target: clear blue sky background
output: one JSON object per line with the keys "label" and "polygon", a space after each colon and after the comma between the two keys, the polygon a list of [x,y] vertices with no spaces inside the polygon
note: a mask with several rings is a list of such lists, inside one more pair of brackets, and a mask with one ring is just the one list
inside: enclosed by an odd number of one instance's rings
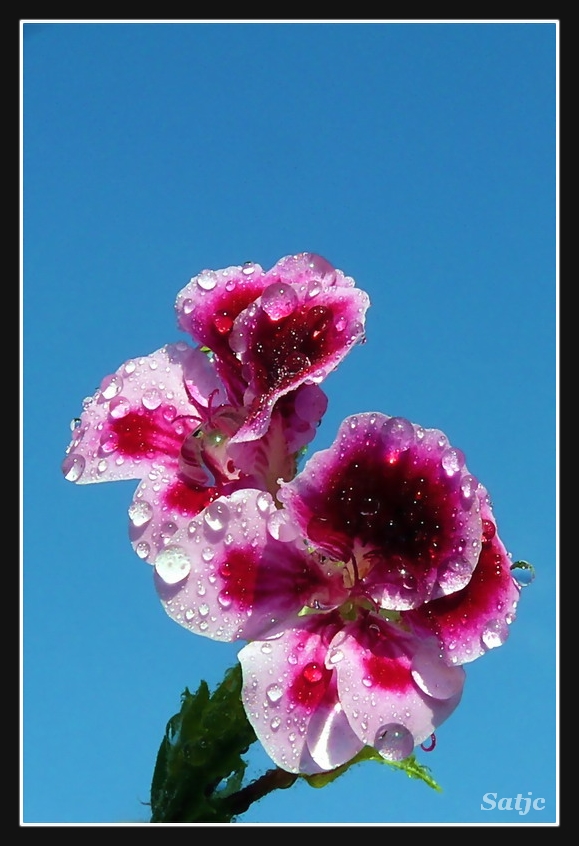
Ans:
{"label": "clear blue sky background", "polygon": [[[172,307],[178,290],[200,270],[256,260],[266,269],[285,254],[318,251],[370,294],[366,345],[356,347],[325,384],[330,406],[310,451],[328,447],[345,415],[374,409],[444,430],[491,493],[501,536],[514,559],[526,558],[536,566],[536,581],[524,591],[508,643],[468,666],[463,703],[439,731],[436,751],[417,755],[444,788],[442,795],[378,763],[363,764],[321,791],[302,783],[265,798],[241,818],[244,823],[553,823],[557,818],[557,550],[556,453],[557,369],[556,119],[557,23],[532,23],[30,23],[23,28],[23,823],[147,823],[150,776],[167,719],[178,709],[181,691],[205,679],[214,687],[236,659],[237,647],[194,636],[167,618],[154,592],[151,569],[131,551],[126,516],[136,482],[76,487],[62,479],[60,465],[81,400],[124,361],[180,339]],[[544,797],[544,811],[481,811],[482,796]],[[251,757],[256,775],[269,764],[255,745]]]}

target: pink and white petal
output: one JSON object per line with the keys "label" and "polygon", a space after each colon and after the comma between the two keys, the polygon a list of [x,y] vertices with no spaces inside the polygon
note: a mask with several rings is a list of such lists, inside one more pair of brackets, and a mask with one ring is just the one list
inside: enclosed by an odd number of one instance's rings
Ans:
{"label": "pink and white petal", "polygon": [[238,315],[257,299],[267,284],[262,268],[257,264],[248,262],[241,266],[232,266],[219,271],[206,270],[191,279],[177,296],[175,307],[179,327],[190,335],[195,341],[204,345],[214,352],[218,359],[216,364],[224,379],[234,387],[239,380],[240,364],[229,344],[230,336],[234,321]]}
{"label": "pink and white petal", "polygon": [[185,377],[193,378],[198,371],[197,358],[201,354],[182,342],[165,346],[151,355],[130,360],[102,380],[99,390],[84,402],[84,409],[73,430],[73,436],[61,469],[68,480],[81,484],[85,483],[143,478],[154,465],[176,469],[180,448],[185,436],[198,422],[195,418],[198,412],[191,402],[184,383]]}
{"label": "pink and white petal", "polygon": [[355,287],[354,279],[344,275],[342,271],[337,269],[326,259],[318,254],[307,252],[282,257],[267,273],[268,284],[281,280],[299,289],[305,286],[310,296],[315,297],[321,288],[328,288],[333,286],[344,287]]}
{"label": "pink and white petal", "polygon": [[427,601],[435,590],[455,591],[467,582],[476,564],[481,545],[482,529],[479,501],[474,494],[478,484],[468,472],[461,452],[451,447],[443,433],[436,429],[425,430],[407,420],[378,413],[364,413],[346,419],[341,425],[336,439],[330,448],[314,454],[294,480],[282,485],[278,496],[302,531],[315,547],[336,560],[356,561],[357,592],[365,594],[382,607],[394,610],[408,610]]}
{"label": "pink and white petal", "polygon": [[[462,668],[448,668],[435,652],[425,655],[420,640],[408,635],[389,623],[374,616],[348,624],[329,647],[337,673],[339,698],[352,728],[364,743],[375,748],[384,757],[390,760],[401,760],[411,754],[415,746],[425,741],[452,712],[460,701],[464,679]],[[453,678],[449,678],[448,669],[456,671]],[[438,695],[434,696],[426,693],[425,688]],[[414,679],[418,672],[419,684]],[[418,654],[416,667],[413,661]]]}
{"label": "pink and white petal", "polygon": [[319,383],[336,368],[354,344],[363,339],[365,316],[369,303],[369,297],[365,292],[350,286],[325,285],[320,280],[314,288],[305,283],[296,287],[282,278],[266,287],[259,299],[237,317],[229,342],[239,355],[243,364],[242,374],[248,384],[243,403],[248,407],[248,418],[235,437],[237,441],[250,440],[261,436],[267,427],[274,405],[281,397],[305,383]]}
{"label": "pink and white petal", "polygon": [[240,489],[212,501],[205,510],[177,531],[155,558],[155,584],[167,614],[191,631],[220,641],[229,641],[269,636],[299,621],[298,614],[311,597],[325,588],[327,578],[306,550],[294,527],[287,523],[280,534],[276,518],[278,512],[269,493],[257,490]]}
{"label": "pink and white petal", "polygon": [[[318,615],[302,620],[298,627],[286,630],[280,637],[270,640],[252,642],[245,646],[238,655],[243,673],[242,699],[248,718],[267,753],[278,766],[290,772],[311,774],[325,770],[324,764],[338,757],[335,751],[329,751],[330,737],[323,739],[323,725],[332,726],[331,711],[336,702],[336,691],[332,683],[333,671],[324,666],[328,639],[341,624],[338,615]],[[321,718],[312,725],[311,748],[308,741],[310,726],[319,707],[323,709]],[[312,748],[323,763],[317,763],[312,756]],[[341,720],[335,720],[335,728],[342,728]]]}
{"label": "pink and white petal", "polygon": [[295,391],[289,393],[280,398],[275,407],[274,412],[280,412],[284,421],[285,437],[288,451],[293,454],[297,453],[310,443],[314,436],[327,409],[328,403],[328,397],[317,384],[303,384]]}
{"label": "pink and white petal", "polygon": [[483,545],[477,566],[467,586],[456,593],[432,601],[403,615],[404,621],[420,634],[428,633],[436,636],[445,659],[450,664],[463,664],[474,660],[488,651],[503,644],[509,635],[509,626],[514,621],[521,588],[511,574],[511,559],[497,533],[495,521],[486,497],[486,493],[482,488]]}
{"label": "pink and white petal", "polygon": [[312,715],[307,730],[307,745],[313,760],[323,771],[329,771],[349,761],[363,748],[364,744],[351,727],[338,696],[336,672],[332,676],[324,697]]}

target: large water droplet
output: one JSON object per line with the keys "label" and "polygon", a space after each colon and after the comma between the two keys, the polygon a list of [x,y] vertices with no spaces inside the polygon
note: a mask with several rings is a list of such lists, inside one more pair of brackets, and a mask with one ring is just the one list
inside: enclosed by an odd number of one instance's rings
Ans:
{"label": "large water droplet", "polygon": [[142,405],[149,410],[154,410],[158,408],[161,404],[162,400],[162,396],[159,390],[155,388],[151,388],[144,392],[141,398]]}
{"label": "large water droplet", "polygon": [[100,389],[102,396],[105,400],[110,400],[119,394],[123,386],[123,378],[118,374],[113,374],[105,377],[101,382]]}
{"label": "large water droplet", "polygon": [[178,546],[168,546],[159,553],[155,562],[155,568],[158,575],[168,584],[175,584],[181,581],[188,576],[191,570],[191,562],[185,550]]}
{"label": "large water droplet", "polygon": [[266,695],[269,701],[273,704],[277,703],[281,699],[283,695],[283,689],[279,684],[275,683],[269,685],[266,689]]}
{"label": "large water droplet", "polygon": [[153,508],[146,500],[134,500],[131,504],[128,510],[129,518],[135,527],[141,527],[150,521],[153,516]]}
{"label": "large water droplet", "polygon": [[391,417],[382,426],[382,432],[388,451],[388,458],[395,459],[399,453],[405,451],[413,444],[415,437],[414,428],[411,422],[404,418],[400,417]]}
{"label": "large water droplet", "polygon": [[302,677],[307,683],[314,684],[318,683],[323,677],[323,669],[321,665],[315,662],[311,662],[306,664],[302,672]]}
{"label": "large water droplet", "polygon": [[398,761],[402,760],[407,757],[412,753],[414,746],[413,736],[405,726],[395,723],[390,723],[380,728],[376,734],[374,746],[380,755],[387,760]]}
{"label": "large water droplet", "polygon": [[520,587],[525,587],[532,583],[535,577],[535,569],[532,564],[521,559],[520,561],[514,562],[511,567],[511,574]]}
{"label": "large water droplet", "polygon": [[290,315],[296,309],[298,302],[298,296],[295,290],[291,285],[280,282],[275,282],[267,287],[262,293],[260,303],[262,309],[272,320],[277,321]]}
{"label": "large water droplet", "polygon": [[289,542],[298,537],[299,532],[297,528],[291,521],[285,512],[277,509],[270,513],[267,519],[267,529],[273,538],[282,542]]}
{"label": "large water droplet", "polygon": [[272,503],[271,495],[266,492],[262,492],[257,495],[256,501],[256,505],[259,512],[263,514],[267,514],[270,510]]}
{"label": "large water droplet", "polygon": [[62,469],[65,479],[72,482],[77,482],[80,478],[85,468],[85,458],[79,454],[74,454],[74,453],[67,456],[62,463]]}
{"label": "large water droplet", "polygon": [[454,555],[445,560],[441,565],[439,569],[438,580],[440,588],[445,595],[451,594],[465,587],[469,582],[471,578],[473,567],[471,563],[464,557],[459,555]]}
{"label": "large water droplet", "polygon": [[452,476],[459,472],[464,467],[465,461],[465,457],[461,450],[453,447],[448,447],[443,453],[441,459],[441,464],[447,475]]}
{"label": "large water droplet", "polygon": [[210,529],[217,532],[223,530],[226,526],[229,520],[229,510],[226,504],[222,502],[212,502],[206,509],[204,515],[204,521]]}
{"label": "large water droplet", "polygon": [[115,451],[118,447],[119,439],[117,433],[109,430],[105,430],[100,437],[100,449],[102,453],[108,455]]}
{"label": "large water droplet", "polygon": [[483,630],[481,637],[482,642],[489,650],[500,646],[507,640],[509,633],[508,625],[504,620],[496,619],[487,622]]}
{"label": "large water droplet", "polygon": [[270,725],[272,731],[277,731],[281,725],[282,721],[280,717],[276,716],[271,720]]}
{"label": "large water droplet", "polygon": [[151,551],[150,546],[147,542],[141,541],[136,545],[135,549],[137,556],[141,559],[146,559]]}
{"label": "large water droplet", "polygon": [[115,419],[119,419],[127,415],[130,409],[130,404],[128,399],[123,396],[116,396],[110,401],[109,408],[109,414]]}
{"label": "large water droplet", "polygon": [[217,280],[215,274],[211,271],[205,271],[198,276],[196,280],[197,286],[201,289],[205,291],[210,291],[214,289],[217,284]]}

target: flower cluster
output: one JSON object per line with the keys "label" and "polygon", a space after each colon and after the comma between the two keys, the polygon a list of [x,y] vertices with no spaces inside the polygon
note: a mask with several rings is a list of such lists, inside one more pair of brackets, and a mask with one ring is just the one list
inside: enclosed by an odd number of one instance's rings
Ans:
{"label": "flower cluster", "polygon": [[425,429],[403,418],[370,411],[344,420],[331,447],[313,454],[299,472],[298,462],[328,406],[320,384],[363,336],[369,298],[350,278],[313,253],[285,257],[267,272],[254,263],[198,274],[176,296],[177,322],[195,344],[173,343],[149,355],[127,361],[104,380],[73,423],[72,439],[61,469],[75,483],[139,479],[129,511],[130,540],[138,556],[153,566],[156,589],[168,615],[192,632],[223,641],[247,640],[238,654],[243,673],[242,699],[250,722],[271,758],[284,770],[309,774],[330,770],[351,760],[364,746],[372,746],[385,758],[399,761],[428,740],[459,703],[465,678],[464,665],[505,641],[520,595],[509,556],[498,534],[487,491],[467,470],[464,456],[439,429]]}

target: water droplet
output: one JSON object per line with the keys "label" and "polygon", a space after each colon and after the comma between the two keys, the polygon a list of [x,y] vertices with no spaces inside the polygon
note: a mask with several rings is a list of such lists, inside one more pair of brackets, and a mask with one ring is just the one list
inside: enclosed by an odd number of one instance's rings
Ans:
{"label": "water droplet", "polygon": [[70,427],[71,431],[73,431],[78,428],[81,424],[81,419],[77,417],[78,418],[73,418],[70,423]]}
{"label": "water droplet", "polygon": [[217,280],[215,274],[211,271],[205,271],[196,278],[196,283],[199,288],[205,291],[210,291],[215,288],[217,284]]}
{"label": "water droplet", "polygon": [[272,652],[272,648],[270,644],[266,642],[264,642],[261,647],[261,652],[264,654],[269,654]]}
{"label": "water droplet", "polygon": [[347,321],[344,317],[340,317],[336,320],[335,325],[335,327],[338,332],[343,332],[347,325]]}
{"label": "water droplet", "polygon": [[332,649],[328,656],[328,662],[330,665],[334,665],[342,661],[344,657],[344,653],[339,649]]}
{"label": "water droplet", "polygon": [[204,521],[210,529],[217,532],[223,530],[229,521],[229,510],[226,504],[222,502],[212,502],[206,509],[204,515]]}
{"label": "water droplet", "polygon": [[109,430],[105,430],[100,437],[100,448],[101,452],[107,455],[115,451],[118,447],[119,439],[117,433]]}
{"label": "water droplet", "polygon": [[99,474],[101,474],[105,472],[108,466],[108,463],[106,459],[102,459],[98,462],[97,466],[97,470]]}
{"label": "water droplet", "polygon": [[201,617],[207,617],[209,614],[210,609],[208,604],[207,603],[203,603],[199,606],[198,610]]}
{"label": "water droplet", "polygon": [[80,478],[85,468],[85,458],[78,454],[69,454],[64,460],[62,464],[62,469],[65,479],[72,482],[77,482]]}
{"label": "water droplet", "polygon": [[162,400],[162,396],[160,392],[155,388],[151,388],[144,392],[141,398],[142,405],[149,410],[154,410],[158,408],[161,404]]}
{"label": "water droplet", "polygon": [[405,451],[414,443],[415,433],[412,423],[406,419],[401,417],[390,417],[382,426],[382,432],[387,448],[389,459],[395,459],[399,453]]}
{"label": "water droplet", "polygon": [[441,464],[443,468],[448,476],[453,476],[463,468],[465,463],[465,457],[461,450],[453,447],[450,447],[443,452],[441,459]]}
{"label": "water droplet", "polygon": [[267,529],[273,538],[282,542],[289,542],[298,537],[299,532],[296,526],[290,520],[288,516],[285,512],[276,509],[270,513],[267,519]]}
{"label": "water droplet", "polygon": [[225,335],[231,331],[234,321],[232,317],[226,311],[220,311],[215,314],[212,319],[217,332],[221,335]]}
{"label": "water droplet", "polygon": [[248,262],[243,265],[241,273],[247,276],[253,274],[255,271],[255,266],[252,262]]}
{"label": "water droplet", "polygon": [[500,646],[508,639],[509,632],[507,623],[502,620],[496,619],[487,622],[483,630],[481,637],[482,642],[489,650]]}
{"label": "water droplet", "polygon": [[187,609],[185,612],[185,617],[187,621],[191,621],[193,618],[195,613],[193,609]]}
{"label": "water droplet", "polygon": [[374,742],[374,746],[380,755],[387,760],[398,761],[402,760],[407,757],[412,753],[414,746],[413,736],[407,728],[400,724],[392,723],[382,727],[378,731]]}
{"label": "water droplet", "polygon": [[123,386],[123,378],[118,374],[114,374],[105,377],[101,382],[100,389],[102,396],[105,400],[110,400],[119,394]]}
{"label": "water droplet", "polygon": [[165,420],[170,423],[174,421],[177,415],[177,410],[175,406],[171,405],[166,405],[162,411],[162,415]]}
{"label": "water droplet", "polygon": [[135,527],[141,527],[150,521],[153,516],[153,508],[146,500],[134,500],[131,504],[128,510],[129,518]]}
{"label": "water droplet", "polygon": [[130,404],[128,399],[123,396],[116,396],[110,401],[109,408],[109,414],[115,419],[119,419],[127,415],[130,409]]}
{"label": "water droplet", "polygon": [[158,575],[168,584],[175,584],[181,581],[189,575],[191,568],[191,562],[185,550],[178,546],[168,546],[160,552],[155,561],[155,568]]}
{"label": "water droplet", "polygon": [[531,563],[521,560],[513,563],[511,566],[511,574],[520,587],[525,587],[531,584],[535,577],[535,569]]}
{"label": "water droplet", "polygon": [[136,553],[139,558],[143,559],[147,558],[150,552],[150,546],[146,541],[142,541],[137,544],[135,549]]}
{"label": "water droplet", "polygon": [[265,492],[258,493],[256,500],[256,504],[258,511],[264,514],[268,513],[272,504],[271,495]]}
{"label": "water droplet", "polygon": [[278,684],[275,683],[270,685],[266,688],[266,695],[269,701],[274,704],[280,701],[283,695],[283,691],[282,687]]}
{"label": "water droplet", "polygon": [[436,737],[433,732],[428,740],[429,741],[424,741],[421,745],[421,749],[426,752],[430,752],[434,750],[436,745]]}
{"label": "water droplet", "polygon": [[215,554],[214,550],[210,547],[205,547],[202,551],[201,556],[202,554],[202,557],[205,562],[209,562],[213,559]]}
{"label": "water droplet", "polygon": [[223,590],[219,592],[217,599],[220,605],[224,608],[229,608],[232,603],[232,598],[230,592],[227,590]]}
{"label": "water droplet", "polygon": [[161,524],[159,532],[161,537],[165,542],[173,536],[177,532],[178,528],[177,524],[172,521],[168,521]]}
{"label": "water droplet", "polygon": [[367,676],[366,676],[362,678],[362,684],[366,687],[370,688],[373,684],[373,682],[371,678]]}
{"label": "water droplet", "polygon": [[270,725],[270,726],[273,731],[277,731],[278,730],[280,726],[282,721],[280,717],[276,716],[271,720]]}
{"label": "water droplet", "polygon": [[262,293],[260,303],[261,307],[270,318],[272,320],[277,321],[290,315],[296,309],[298,302],[298,296],[294,288],[290,285],[280,282],[275,282],[267,287]]}
{"label": "water droplet", "polygon": [[194,308],[194,302],[191,298],[187,298],[183,301],[182,305],[183,311],[186,315],[188,315],[193,312]]}
{"label": "water droplet", "polygon": [[304,680],[309,683],[312,684],[318,683],[323,677],[323,670],[320,664],[313,662],[309,662],[304,668],[302,674]]}
{"label": "water droplet", "polygon": [[438,580],[440,588],[445,595],[451,594],[464,588],[470,581],[473,569],[473,565],[464,557],[459,555],[454,555],[445,560],[441,565],[439,569]]}

